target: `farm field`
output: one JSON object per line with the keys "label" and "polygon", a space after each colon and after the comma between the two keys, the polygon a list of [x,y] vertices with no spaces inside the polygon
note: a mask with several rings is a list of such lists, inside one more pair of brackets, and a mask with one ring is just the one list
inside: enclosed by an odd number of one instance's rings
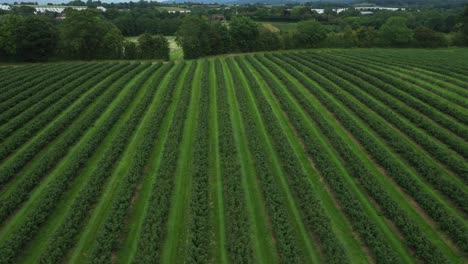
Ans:
{"label": "farm field", "polygon": [[466,263],[468,254],[468,49],[424,50],[356,49],[338,50],[297,51],[217,57],[198,60],[161,63],[142,63],[132,62],[27,64],[0,68],[0,263],[419,263]]}

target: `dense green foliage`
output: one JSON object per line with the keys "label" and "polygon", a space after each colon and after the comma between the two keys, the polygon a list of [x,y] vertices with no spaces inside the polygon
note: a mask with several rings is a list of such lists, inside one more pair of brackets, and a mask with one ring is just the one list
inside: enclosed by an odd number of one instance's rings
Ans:
{"label": "dense green foliage", "polygon": [[[468,252],[467,206],[468,160],[468,51],[464,49],[425,50],[421,49],[342,49],[334,50],[282,52],[164,63],[65,63],[0,67],[0,110],[0,263],[106,263],[110,262],[171,263],[182,261],[192,263],[465,263]],[[139,42],[149,46],[160,40],[147,33]],[[210,27],[202,17],[186,19]]]}
{"label": "dense green foliage", "polygon": [[[238,6],[198,4],[175,4],[171,5],[145,1],[114,4],[88,1],[87,3],[77,1],[67,4],[88,7],[84,10],[67,9],[61,14],[50,12],[40,13],[30,6],[21,5],[0,13],[0,61],[36,61],[59,60],[148,59],[169,60],[169,46],[163,36],[176,36],[176,41],[182,48],[185,58],[191,59],[220,54],[244,52],[313,48],[394,47],[435,48],[468,45],[468,6],[464,6],[456,1],[445,5],[438,3],[423,5],[416,3],[404,5],[402,9],[391,10],[361,10],[359,5],[328,2],[277,5],[255,4],[247,4]],[[96,8],[106,6],[105,12]],[[402,7],[402,3],[396,3],[396,7]],[[180,58],[180,53],[173,58]]]}

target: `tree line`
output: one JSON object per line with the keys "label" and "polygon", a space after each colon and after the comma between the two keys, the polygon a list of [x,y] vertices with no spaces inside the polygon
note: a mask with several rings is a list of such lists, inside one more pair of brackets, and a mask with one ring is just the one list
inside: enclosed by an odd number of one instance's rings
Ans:
{"label": "tree line", "polygon": [[24,16],[13,14],[8,14],[0,17],[0,61],[46,61],[50,58],[81,60],[116,59],[156,59],[169,60],[169,44],[165,36],[146,33],[140,36],[136,42],[126,41],[120,29],[113,23],[101,15],[97,9],[90,9],[79,11],[70,9],[66,11],[66,18],[59,23],[45,16]]}
{"label": "tree line", "polygon": [[[35,15],[26,10],[16,10],[0,16],[0,61],[46,61],[52,58],[60,60],[149,59],[169,60],[169,43],[163,35],[176,35],[176,41],[182,47],[186,60],[207,56],[231,53],[280,50],[286,49],[328,48],[373,47],[412,47],[431,48],[468,45],[468,4],[463,14],[454,15],[433,10],[430,17],[425,20],[418,16],[399,12],[383,12],[370,16],[354,15],[355,10],[349,10],[339,14],[328,13],[318,16],[304,16],[302,21],[296,23],[293,29],[275,32],[254,21],[255,15],[249,14],[244,6],[238,7],[242,15],[229,16],[229,22],[221,22],[208,16],[210,12],[194,12],[190,15],[169,13],[140,7],[126,11],[122,11],[112,7],[105,13],[92,8],[80,11],[67,9],[64,14],[64,19],[54,19],[51,14]],[[136,36],[141,36],[135,41],[125,40],[124,36]],[[250,7],[253,13],[260,11]],[[170,28],[164,25],[171,24]]]}
{"label": "tree line", "polygon": [[282,32],[272,32],[254,21],[250,17],[244,16],[233,17],[228,25],[224,23],[214,22],[203,16],[186,16],[177,32],[176,40],[183,49],[185,58],[190,59],[213,55],[228,53],[263,51],[269,51],[287,49],[325,48],[332,47],[339,48],[362,47],[415,47],[428,48],[447,47],[453,45],[461,46],[468,44],[468,6],[464,15],[464,23],[463,30],[455,40],[448,39],[443,33],[435,31],[423,25],[416,28],[410,28],[407,18],[397,16],[388,18],[379,29],[371,26],[361,26],[357,28],[347,25],[343,32],[330,32],[325,25],[314,19],[298,22],[295,30]]}

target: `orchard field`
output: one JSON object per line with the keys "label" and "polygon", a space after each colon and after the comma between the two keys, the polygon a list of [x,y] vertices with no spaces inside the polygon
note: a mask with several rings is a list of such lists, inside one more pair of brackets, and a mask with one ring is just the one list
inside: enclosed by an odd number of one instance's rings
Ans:
{"label": "orchard field", "polygon": [[468,254],[468,49],[428,50],[358,50],[327,50],[256,54],[154,64],[126,63],[55,63],[0,67],[0,263],[353,263],[466,263]]}

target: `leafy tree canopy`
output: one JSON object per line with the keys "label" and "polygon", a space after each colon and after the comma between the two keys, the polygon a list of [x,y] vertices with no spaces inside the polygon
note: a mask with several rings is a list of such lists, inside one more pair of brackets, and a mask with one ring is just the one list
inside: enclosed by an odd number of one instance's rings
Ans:
{"label": "leafy tree canopy", "polygon": [[380,30],[380,33],[385,45],[400,46],[408,45],[412,42],[413,38],[413,31],[408,28],[406,18],[400,17],[391,17],[385,23]]}

